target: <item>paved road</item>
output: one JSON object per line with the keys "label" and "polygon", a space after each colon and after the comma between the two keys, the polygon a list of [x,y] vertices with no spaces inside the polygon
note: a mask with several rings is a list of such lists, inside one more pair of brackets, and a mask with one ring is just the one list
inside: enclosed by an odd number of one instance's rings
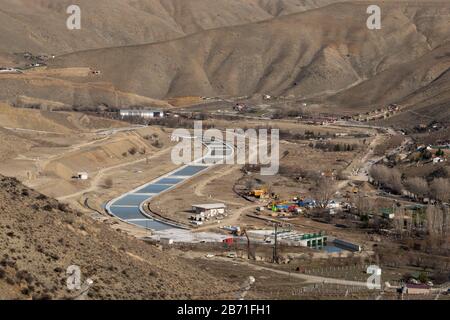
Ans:
{"label": "paved road", "polygon": [[223,163],[224,159],[234,156],[234,146],[228,144],[222,141],[207,141],[203,140],[202,143],[206,146],[207,150],[206,155],[170,172],[115,199],[109,202],[106,206],[107,212],[125,222],[144,228],[159,231],[180,227],[176,225],[158,221],[149,216],[143,209],[143,204],[156,196],[173,189],[197,175],[202,173],[218,164]]}

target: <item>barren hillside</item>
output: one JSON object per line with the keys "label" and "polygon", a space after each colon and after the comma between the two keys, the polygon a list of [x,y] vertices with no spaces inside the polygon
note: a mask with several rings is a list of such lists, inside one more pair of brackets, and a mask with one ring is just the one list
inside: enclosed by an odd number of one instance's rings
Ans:
{"label": "barren hillside", "polygon": [[0,181],[0,253],[0,299],[11,298],[55,299],[76,297],[77,293],[66,290],[66,268],[71,265],[77,265],[81,268],[83,279],[91,278],[94,282],[88,294],[89,299],[146,299],[169,298],[224,298],[230,295],[219,293],[233,288],[204,271],[196,269],[187,263],[138,240],[120,233],[108,226],[96,222],[22,185],[15,179],[1,176]]}
{"label": "barren hillside", "polygon": [[431,50],[418,58],[403,62],[386,69],[378,72],[371,78],[349,89],[330,98],[329,101],[342,105],[346,105],[357,109],[362,106],[375,105],[382,105],[394,102],[398,102],[407,105],[413,105],[417,102],[422,101],[434,87],[434,97],[439,92],[440,98],[448,99],[447,91],[445,88],[445,75],[450,68],[450,42],[447,43]]}
{"label": "barren hillside", "polygon": [[[43,48],[64,54],[49,62],[51,70],[28,72],[22,75],[0,75],[0,100],[19,105],[38,104],[48,106],[97,106],[103,104],[111,106],[147,106],[168,107],[161,99],[182,96],[240,96],[261,93],[289,96],[296,99],[319,101],[332,111],[349,110],[355,113],[394,102],[407,104],[420,100],[425,112],[431,100],[423,98],[431,89],[445,104],[445,84],[439,85],[436,81],[449,69],[450,9],[446,1],[368,1],[244,0],[218,1],[194,0],[190,1],[170,0],[108,1],[108,6],[102,1],[82,1],[84,26],[81,31],[72,32],[58,25],[65,16],[64,9],[69,2],[46,0],[37,2],[4,0],[9,3],[1,13],[14,20],[6,23],[0,39],[9,55],[2,55],[3,59],[11,58],[11,53],[18,50],[39,50]],[[366,26],[367,8],[372,3],[382,7],[382,30],[369,30]],[[100,75],[65,74],[63,70],[80,70],[99,70]],[[31,37],[24,37],[25,30],[31,31]]]}
{"label": "barren hillside", "polygon": [[6,104],[0,103],[0,127],[7,127],[13,129],[17,128],[38,131],[45,131],[60,134],[66,134],[76,132],[88,131],[92,129],[109,128],[116,128],[125,125],[122,122],[104,119],[75,113],[55,113],[39,110],[33,110],[14,108]]}
{"label": "barren hillside", "polygon": [[49,109],[54,109],[63,110],[75,106],[93,106],[104,105],[122,107],[137,105],[159,107],[168,107],[167,103],[147,96],[143,96],[119,90],[109,82],[105,81],[99,81],[98,77],[90,75],[76,76],[67,77],[66,75],[50,71],[48,72],[31,72],[26,74],[14,75],[0,75],[0,81],[2,88],[0,91],[0,100],[21,107],[39,106]]}
{"label": "barren hillside", "polygon": [[[66,55],[55,61],[54,66],[91,66],[104,71],[102,79],[109,81],[122,90],[159,98],[188,95],[241,95],[257,93],[267,93],[289,95],[306,98],[343,91],[359,84],[355,90],[359,95],[367,94],[362,101],[349,91],[350,99],[340,98],[337,102],[367,105],[380,102],[388,90],[394,98],[400,98],[413,92],[425,84],[424,76],[431,82],[445,71],[445,64],[436,66],[425,56],[449,40],[448,28],[450,8],[439,2],[418,4],[392,3],[381,5],[384,14],[382,31],[370,31],[365,27],[367,3],[358,2],[353,4],[337,4],[306,12],[289,15],[266,21],[239,26],[205,31],[179,39],[153,44],[88,51]],[[408,84],[392,88],[392,82],[384,81],[393,75]],[[419,71],[409,72],[403,67],[408,62],[418,67]],[[432,20],[427,18],[438,12],[439,16]],[[359,89],[370,86],[370,91]],[[373,81],[379,84],[373,87]]]}
{"label": "barren hillside", "polygon": [[[160,99],[184,96],[239,96],[265,93],[322,102],[331,111],[355,113],[393,103],[412,105],[416,102],[421,102],[421,112],[426,112],[428,107],[447,102],[445,84],[441,77],[449,69],[450,9],[446,1],[433,0],[420,2],[403,0],[396,1],[260,0],[205,1],[159,0],[117,1],[81,1],[83,16],[83,30],[69,32],[65,27],[67,1],[43,0],[38,2],[5,0],[7,4],[0,13],[5,26],[0,36],[1,48],[0,62],[5,63],[19,58],[12,53],[21,51],[68,53],[49,61],[51,70],[35,70],[17,75],[0,75],[0,100],[20,106],[39,105],[59,109],[74,106],[90,107],[99,105],[165,107],[169,105]],[[382,7],[382,30],[369,30],[366,26],[367,8],[372,3]],[[97,70],[101,74],[93,75],[91,70]],[[29,36],[25,36],[24,30],[29,30]]]}
{"label": "barren hillside", "polygon": [[[0,145],[0,159],[5,166],[7,159],[16,163],[15,157],[24,152],[49,147],[62,148],[67,147],[67,138],[73,143],[77,140],[77,136],[90,131],[107,128],[117,128],[126,124],[117,121],[88,116],[80,113],[51,112],[40,110],[34,110],[14,108],[6,104],[0,103],[0,137],[2,142]],[[15,174],[18,175],[18,169],[16,168]]]}
{"label": "barren hillside", "polygon": [[192,0],[99,0],[95,1],[83,0],[75,2],[82,9],[82,29],[78,31],[69,31],[66,27],[66,8],[74,2],[66,0],[2,0],[2,7],[0,11],[0,52],[39,51],[50,53],[58,53],[106,47],[148,43],[176,38],[203,30],[264,20],[280,15],[312,9],[335,2],[336,0]]}

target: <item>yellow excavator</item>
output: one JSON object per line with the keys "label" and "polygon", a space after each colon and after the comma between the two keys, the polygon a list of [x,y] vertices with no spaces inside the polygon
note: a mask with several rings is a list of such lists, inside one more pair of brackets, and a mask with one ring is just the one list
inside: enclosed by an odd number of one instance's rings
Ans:
{"label": "yellow excavator", "polygon": [[264,198],[268,198],[268,191],[266,187],[261,187],[263,188],[255,189],[254,189],[249,192],[249,196],[253,196],[253,197],[262,199]]}

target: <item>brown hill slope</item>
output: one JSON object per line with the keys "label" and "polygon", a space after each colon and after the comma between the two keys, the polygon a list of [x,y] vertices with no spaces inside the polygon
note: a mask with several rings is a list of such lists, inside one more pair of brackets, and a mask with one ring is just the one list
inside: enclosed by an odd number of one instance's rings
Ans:
{"label": "brown hill slope", "polygon": [[153,42],[175,38],[207,29],[248,23],[272,18],[273,16],[312,9],[335,2],[336,0],[191,0],[80,0],[75,3],[80,6],[82,14],[82,29],[78,31],[69,31],[66,27],[66,8],[74,2],[67,0],[2,0],[2,7],[0,11],[0,35],[1,51],[9,52],[24,51],[43,51],[49,53],[71,52],[79,50]]}
{"label": "brown hill slope", "polygon": [[[266,21],[239,26],[205,31],[176,40],[144,45],[95,50],[65,55],[54,61],[54,66],[91,66],[103,71],[102,79],[111,82],[121,90],[159,98],[172,96],[195,95],[231,95],[238,96],[256,93],[293,94],[299,97],[313,97],[324,93],[331,94],[347,89],[403,63],[416,60],[450,39],[445,27],[449,27],[450,8],[441,2],[417,3],[400,2],[383,4],[379,2],[384,13],[382,30],[372,32],[366,28],[367,3],[358,3],[336,4],[298,14],[289,15]],[[439,10],[441,18],[431,21],[425,17],[435,14]],[[419,87],[412,84],[411,89]],[[411,93],[406,90],[402,94]]]}
{"label": "brown hill slope", "polygon": [[[428,124],[434,121],[436,121],[447,126],[450,124],[450,64],[449,64],[446,71],[430,83],[422,88],[419,89],[400,101],[401,104],[406,107],[406,111],[381,122],[384,124],[400,127],[413,127],[419,124]],[[448,131],[444,136],[449,137]]]}
{"label": "brown hill slope", "polygon": [[[44,146],[63,146],[66,144],[61,140],[57,138],[66,136],[70,137],[79,133],[97,129],[97,128],[118,127],[125,125],[117,121],[111,121],[104,119],[89,116],[78,113],[59,113],[37,110],[33,110],[14,108],[6,104],[0,103],[0,139],[2,142],[0,145],[0,160],[5,167],[8,161],[18,163],[14,158],[23,153]],[[49,141],[43,141],[41,138],[44,133],[49,134],[55,138],[53,144]],[[17,168],[13,170],[17,177],[19,174],[20,170]],[[11,169],[7,167],[2,170],[9,173]]]}
{"label": "brown hill slope", "polygon": [[109,81],[99,81],[98,77],[93,76],[72,77],[68,78],[55,73],[42,71],[16,75],[0,75],[0,82],[1,86],[0,95],[0,100],[20,107],[24,107],[36,105],[50,109],[59,109],[57,110],[69,109],[74,106],[80,106],[95,107],[101,105],[105,105],[118,107],[135,106],[133,105],[160,107],[169,107],[166,102],[118,90]]}
{"label": "brown hill slope", "polygon": [[63,134],[87,132],[88,131],[109,128],[118,128],[126,125],[125,123],[118,121],[106,119],[85,115],[81,113],[77,113],[61,112],[57,113],[38,110],[31,110],[11,107],[10,105],[0,103],[0,127],[6,127],[12,129],[24,129],[38,131],[45,131]]}
{"label": "brown hill slope", "polygon": [[362,106],[376,105],[380,106],[395,102],[410,106],[424,100],[428,91],[434,91],[433,96],[443,98],[446,96],[445,82],[442,77],[447,73],[450,67],[450,41],[448,43],[438,47],[418,58],[398,64],[376,73],[373,77],[341,93],[339,93],[330,98],[329,101],[341,105],[345,105],[356,109]]}
{"label": "brown hill slope", "polygon": [[94,281],[88,296],[93,299],[144,299],[167,298],[223,298],[231,296],[216,293],[226,290],[233,290],[233,286],[216,279],[204,271],[196,269],[191,265],[140,241],[115,231],[108,226],[94,222],[89,218],[81,215],[25,187],[13,178],[0,177],[0,299],[11,298],[25,299],[30,298],[72,298],[77,294],[66,290],[66,268],[71,265],[78,265],[82,270],[83,281],[88,277]]}

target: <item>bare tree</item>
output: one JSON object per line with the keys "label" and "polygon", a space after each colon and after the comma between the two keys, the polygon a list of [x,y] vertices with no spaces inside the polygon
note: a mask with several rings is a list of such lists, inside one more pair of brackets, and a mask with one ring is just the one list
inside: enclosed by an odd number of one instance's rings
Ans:
{"label": "bare tree", "polygon": [[450,236],[449,237],[450,225],[450,215],[449,208],[448,206],[444,206],[442,207],[443,217],[443,224],[442,228],[443,232],[442,236],[444,241],[443,248],[445,248],[445,250],[448,250],[449,248]]}
{"label": "bare tree", "polygon": [[432,181],[431,186],[431,190],[433,197],[434,198],[439,201],[443,202],[447,202],[450,198],[450,181],[449,179],[441,178],[437,178]]}
{"label": "bare tree", "polygon": [[330,179],[323,177],[322,177],[317,180],[316,179],[315,194],[319,207],[326,208],[335,192],[335,186],[334,182]]}
{"label": "bare tree", "polygon": [[372,178],[384,187],[389,189],[397,193],[401,193],[403,189],[401,174],[398,169],[394,168],[389,168],[383,165],[376,165],[371,168],[370,173]]}
{"label": "bare tree", "polygon": [[449,238],[449,208],[446,206],[438,205],[428,206],[426,213],[427,239],[427,241],[432,250],[444,251],[448,250]]}
{"label": "bare tree", "polygon": [[396,233],[401,237],[399,238],[403,238],[403,234],[405,221],[405,213],[403,208],[397,208],[393,210],[395,210],[394,226]]}
{"label": "bare tree", "polygon": [[369,201],[369,199],[362,196],[363,195],[359,195],[353,198],[353,203],[355,203],[357,212],[358,215],[361,216],[368,215],[373,212],[373,205],[372,201]]}
{"label": "bare tree", "polygon": [[398,169],[397,169],[393,168],[395,169],[390,169],[390,173],[388,182],[388,186],[394,191],[398,193],[401,193],[403,189],[401,174]]}
{"label": "bare tree", "polygon": [[131,155],[135,155],[137,152],[137,148],[135,147],[131,147],[128,151]]}
{"label": "bare tree", "polygon": [[105,179],[104,184],[105,188],[109,189],[113,187],[113,179],[110,177],[109,177]]}
{"label": "bare tree", "polygon": [[406,188],[416,196],[423,198],[427,196],[429,192],[429,187],[427,182],[425,179],[418,177],[414,177],[412,178],[408,178],[405,182],[405,184]]}

